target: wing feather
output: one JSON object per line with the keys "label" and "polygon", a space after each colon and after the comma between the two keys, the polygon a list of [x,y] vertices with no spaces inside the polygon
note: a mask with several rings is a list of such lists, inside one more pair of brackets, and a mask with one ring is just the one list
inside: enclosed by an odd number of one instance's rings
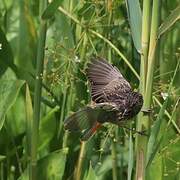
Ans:
{"label": "wing feather", "polygon": [[101,102],[105,102],[107,101],[107,97],[113,95],[113,94],[118,92],[119,93],[126,91],[126,90],[129,91],[131,90],[131,86],[130,85],[124,78],[118,69],[114,66],[110,64],[105,60],[101,58],[95,58],[90,61],[92,62],[88,64],[87,72],[87,76],[90,83],[91,88],[91,92],[92,100],[96,102],[97,103]]}

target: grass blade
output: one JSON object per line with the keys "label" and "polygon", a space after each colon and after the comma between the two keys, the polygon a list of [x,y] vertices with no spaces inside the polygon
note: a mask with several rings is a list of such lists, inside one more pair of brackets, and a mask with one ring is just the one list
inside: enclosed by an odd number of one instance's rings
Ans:
{"label": "grass blade", "polygon": [[53,0],[47,7],[43,13],[42,15],[42,19],[46,20],[51,18],[55,13],[58,8],[62,2],[62,0]]}
{"label": "grass blade", "polygon": [[91,164],[90,164],[88,173],[86,178],[83,179],[86,180],[93,180],[91,179],[96,180],[97,180],[97,177],[94,170],[93,169]]}
{"label": "grass blade", "polygon": [[130,131],[129,145],[129,149],[128,162],[128,180],[131,180],[132,178],[133,163],[134,162],[133,157],[133,146],[132,135],[132,131]]}
{"label": "grass blade", "polygon": [[165,20],[161,25],[159,28],[158,33],[158,38],[164,33],[171,27],[172,27],[173,24],[180,19],[180,3],[179,6],[171,12],[171,13]]}
{"label": "grass blade", "polygon": [[32,100],[30,94],[29,86],[26,83],[26,96],[25,100],[26,114],[26,124],[27,140],[27,148],[28,156],[32,155],[31,154],[31,146],[32,148],[31,141],[32,129],[33,113]]}
{"label": "grass blade", "polygon": [[[174,74],[169,87],[168,91],[168,95],[164,102],[162,107],[161,108],[157,118],[151,131],[151,133],[148,143],[147,150],[146,165],[149,164],[150,158],[152,162],[152,156],[154,156],[154,155],[157,150],[157,146],[155,146],[155,142],[156,143],[158,138],[158,134],[160,130],[161,123],[163,119],[163,117],[165,113],[165,111],[167,107],[170,93],[172,88],[173,82],[177,72],[180,62],[180,61],[178,61]],[[157,144],[158,144],[161,142],[159,141]]]}
{"label": "grass blade", "polygon": [[147,151],[147,164],[149,164],[149,160],[153,158],[151,156],[155,154],[154,149],[155,142],[157,141],[158,134],[160,129],[161,123],[163,119],[163,116],[165,112],[165,110],[167,107],[169,97],[167,97],[161,109],[160,110],[160,111],[156,120],[153,127],[152,128],[150,137],[148,142]]}
{"label": "grass blade", "polygon": [[139,1],[140,0],[126,0],[128,14],[130,27],[131,29],[132,36],[134,44],[136,48],[139,53],[141,52],[141,36],[142,28],[141,30],[142,26],[142,15],[140,6]]}
{"label": "grass blade", "polygon": [[24,83],[24,81],[18,80],[14,80],[0,79],[0,100],[1,98],[0,105],[0,131],[3,126],[5,118],[5,116],[8,111],[12,106],[15,102],[20,90]]}

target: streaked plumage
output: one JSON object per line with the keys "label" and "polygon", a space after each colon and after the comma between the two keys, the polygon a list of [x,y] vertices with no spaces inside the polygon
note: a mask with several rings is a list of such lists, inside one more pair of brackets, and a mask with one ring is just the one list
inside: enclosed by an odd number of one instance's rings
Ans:
{"label": "streaked plumage", "polygon": [[65,121],[65,129],[72,131],[81,131],[85,130],[81,139],[85,140],[89,139],[103,123],[108,122],[116,124],[119,124],[133,117],[140,111],[143,104],[143,99],[142,95],[132,90],[130,85],[124,78],[118,69],[110,64],[105,60],[101,58],[94,58],[88,65],[87,72],[87,76],[90,83],[92,101],[94,102],[94,105],[90,105],[75,113],[69,117]]}

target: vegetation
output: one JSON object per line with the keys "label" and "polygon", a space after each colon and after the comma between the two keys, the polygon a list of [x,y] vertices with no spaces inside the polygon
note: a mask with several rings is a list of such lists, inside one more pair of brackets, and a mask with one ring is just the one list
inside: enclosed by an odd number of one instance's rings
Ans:
{"label": "vegetation", "polygon": [[[178,0],[171,1],[161,0],[145,0],[141,1],[135,0],[109,0],[105,1],[87,0],[68,0],[64,1],[60,0],[47,1],[25,0],[16,1],[10,0],[0,0],[0,127],[0,179],[17,179],[21,180],[28,179],[34,180],[39,179],[72,179],[81,180],[96,179],[100,180],[133,179],[140,180],[144,179],[171,180],[180,178],[180,68],[180,52],[179,41],[180,25],[178,21],[180,17],[180,5]],[[143,109],[150,112],[140,114],[125,126],[138,131],[146,132],[147,136],[140,135],[135,132],[106,123],[102,129],[88,142],[80,142],[78,133],[66,133],[63,127],[64,119],[73,112],[90,103],[90,94],[85,72],[87,64],[92,56],[100,56],[106,58],[111,63],[117,66],[125,78],[131,83],[132,87],[139,90],[144,98]]]}

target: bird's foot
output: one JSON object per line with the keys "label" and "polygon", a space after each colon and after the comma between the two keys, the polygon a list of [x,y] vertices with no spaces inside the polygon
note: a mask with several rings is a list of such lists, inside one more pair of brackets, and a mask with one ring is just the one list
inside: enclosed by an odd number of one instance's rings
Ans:
{"label": "bird's foot", "polygon": [[148,136],[148,134],[146,132],[148,131],[144,130],[142,131],[136,131],[136,133],[137,133],[144,136]]}
{"label": "bird's foot", "polygon": [[127,129],[133,132],[144,136],[148,136],[149,135],[145,133],[148,132],[146,130],[140,131],[138,131],[134,129],[128,128],[130,127],[123,126],[123,128]]}
{"label": "bird's foot", "polygon": [[150,108],[142,108],[141,111],[142,112],[145,114],[149,114],[152,113],[152,109]]}

